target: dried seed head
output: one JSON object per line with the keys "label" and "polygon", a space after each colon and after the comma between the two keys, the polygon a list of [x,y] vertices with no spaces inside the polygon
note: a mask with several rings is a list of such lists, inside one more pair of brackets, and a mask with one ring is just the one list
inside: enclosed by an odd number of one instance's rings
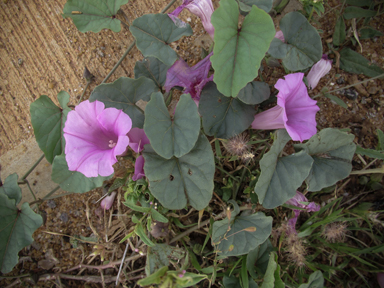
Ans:
{"label": "dried seed head", "polygon": [[322,235],[328,242],[332,243],[339,242],[343,242],[345,241],[345,237],[348,231],[347,228],[347,224],[339,222],[335,222],[335,223],[328,224],[325,228],[322,233]]}
{"label": "dried seed head", "polygon": [[294,262],[296,266],[301,267],[305,265],[305,261],[306,249],[301,238],[298,237],[296,233],[291,233],[286,239],[285,243],[286,245],[286,252],[288,252],[288,257],[287,255],[288,260]]}
{"label": "dried seed head", "polygon": [[250,147],[248,144],[249,139],[246,133],[241,133],[229,139],[224,145],[225,149],[227,150],[230,155],[242,157],[246,154],[250,154],[249,151]]}

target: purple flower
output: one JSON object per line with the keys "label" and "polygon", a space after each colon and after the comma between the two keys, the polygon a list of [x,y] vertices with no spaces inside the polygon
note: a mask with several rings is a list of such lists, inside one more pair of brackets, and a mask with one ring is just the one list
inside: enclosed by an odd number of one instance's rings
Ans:
{"label": "purple flower", "polygon": [[105,210],[109,210],[112,206],[116,195],[116,191],[113,191],[110,195],[105,197],[101,202],[101,207]]}
{"label": "purple flower", "polygon": [[150,142],[145,133],[143,129],[137,128],[132,128],[127,135],[129,138],[129,145],[134,152],[139,153],[144,149],[144,145],[147,144],[151,143]]}
{"label": "purple flower", "polygon": [[[295,196],[286,202],[284,203],[286,204],[294,206],[301,208],[306,209],[307,212],[315,212],[320,210],[320,206],[313,202],[308,203],[302,203],[304,202],[308,202],[308,200],[303,194],[298,191],[297,191]],[[290,232],[297,233],[295,228],[298,217],[303,210],[299,210],[293,209],[295,216],[292,218],[288,220],[288,224]]]}
{"label": "purple flower", "polygon": [[67,118],[64,129],[64,136],[66,143],[65,148],[66,160],[70,171],[79,171],[87,177],[108,176],[112,174],[114,170],[112,165],[117,162],[116,156],[124,153],[129,143],[129,139],[126,134],[130,131],[132,124],[130,117],[120,110],[113,108],[105,108],[104,103],[98,101],[90,102],[88,100],[79,104],[74,110],[69,112]]}
{"label": "purple flower", "polygon": [[332,60],[328,60],[328,56],[325,54],[323,54],[322,59],[312,66],[311,70],[310,71],[307,76],[308,83],[309,87],[313,90],[317,85],[320,79],[326,75],[327,74],[328,74],[332,67]]}
{"label": "purple flower", "polygon": [[275,38],[276,38],[282,41],[283,42],[285,42],[285,39],[282,31],[280,30],[278,31],[277,31],[274,37]]}
{"label": "purple flower", "polygon": [[320,109],[316,104],[317,102],[309,97],[306,87],[302,80],[304,75],[303,73],[293,73],[285,76],[285,80],[279,79],[275,85],[275,88],[280,91],[277,96],[277,106],[263,112],[256,114],[252,125],[252,129],[262,129],[264,130],[279,129],[285,128],[292,139],[292,140],[301,142],[310,138],[317,132],[316,125],[316,112]]}
{"label": "purple flower", "polygon": [[174,16],[175,17],[177,17],[181,12],[184,8],[186,8],[192,13],[200,18],[205,29],[211,37],[213,40],[214,34],[214,28],[211,22],[211,16],[214,10],[213,8],[212,1],[210,0],[184,0],[182,5],[176,8],[172,13],[168,14],[173,21],[175,22]]}
{"label": "purple flower", "polygon": [[145,160],[144,160],[143,156],[139,155],[141,156],[137,157],[135,164],[135,169],[133,177],[132,175],[132,180],[135,181],[136,181],[144,177],[145,176],[144,169],[144,164]]}
{"label": "purple flower", "polygon": [[168,69],[166,77],[166,82],[164,86],[168,93],[172,87],[177,86],[185,87],[184,94],[190,94],[193,100],[199,100],[201,92],[203,88],[208,82],[213,80],[213,74],[211,77],[207,78],[209,70],[211,65],[210,58],[213,53],[212,51],[210,54],[194,66],[190,67],[182,58],[178,60]]}

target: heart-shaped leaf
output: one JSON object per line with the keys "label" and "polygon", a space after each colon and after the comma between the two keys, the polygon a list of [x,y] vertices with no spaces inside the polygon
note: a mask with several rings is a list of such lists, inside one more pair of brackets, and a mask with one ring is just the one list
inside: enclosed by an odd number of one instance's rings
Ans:
{"label": "heart-shaped leaf", "polygon": [[63,129],[67,118],[67,114],[71,109],[67,107],[70,97],[66,91],[60,91],[57,98],[62,106],[62,109],[55,105],[51,99],[47,96],[43,95],[30,105],[31,120],[37,142],[40,148],[44,153],[47,161],[51,163],[56,155],[60,155],[64,150],[65,146],[65,141],[63,135]]}
{"label": "heart-shaped leaf", "polygon": [[159,88],[161,89],[161,87],[165,85],[164,84],[166,80],[166,75],[168,70],[170,66],[165,65],[165,64],[156,58],[154,57],[149,57],[145,58],[141,61],[137,61],[134,68],[135,79],[137,79],[142,76],[146,77],[154,81]]}
{"label": "heart-shaped leaf", "polygon": [[150,183],[149,187],[152,193],[160,202],[165,207],[169,209],[183,209],[188,203],[197,210],[202,210],[208,205],[213,193],[213,180],[215,168],[212,149],[207,139],[204,135],[200,135],[194,148],[187,154],[179,158],[173,157],[169,160],[162,157],[151,151],[150,146],[146,145],[143,155],[145,159],[145,163],[144,168],[146,177],[149,179]]}
{"label": "heart-shaped leaf", "polygon": [[254,81],[248,83],[243,89],[242,88],[237,96],[237,98],[240,100],[244,103],[250,105],[254,105],[259,104],[268,99],[270,95],[270,89],[268,84],[264,82]]}
{"label": "heart-shaped leaf", "polygon": [[112,83],[102,84],[96,87],[93,91],[90,97],[90,101],[98,100],[104,103],[106,108],[113,107],[124,111],[128,115],[129,115],[132,121],[132,128],[136,127],[142,129],[144,122],[144,114],[142,109],[137,104],[138,100],[149,101],[150,99],[150,95],[154,92],[158,91],[158,88],[153,81],[145,77],[141,77],[137,79],[122,77]]}
{"label": "heart-shaped leaf", "polygon": [[269,257],[269,259],[267,269],[264,276],[263,283],[260,288],[283,288],[285,287],[285,283],[280,279],[280,266],[277,262],[277,254],[274,252],[272,252]]}
{"label": "heart-shaped leaf", "polygon": [[254,249],[258,246],[265,242],[271,233],[272,229],[272,217],[268,216],[261,212],[246,216],[237,216],[230,222],[230,231],[229,228],[228,218],[220,221],[215,221],[213,225],[212,238],[212,242],[219,254],[225,256],[237,256],[245,254]]}
{"label": "heart-shaped leaf", "polygon": [[317,288],[324,287],[324,278],[322,272],[319,270],[316,271],[310,275],[308,282],[308,283],[299,285],[299,288]]}
{"label": "heart-shaped leaf", "polygon": [[270,252],[274,251],[273,250],[273,246],[268,238],[265,242],[256,248],[252,250],[247,254],[246,264],[250,275],[254,278],[262,278],[266,272],[268,265]]}
{"label": "heart-shaped leaf", "polygon": [[339,129],[326,128],[321,131],[312,137],[304,144],[300,144],[294,145],[295,149],[305,150],[312,157],[314,161],[308,177],[305,180],[308,186],[308,191],[319,191],[334,184],[338,181],[347,177],[350,173],[352,169],[351,161],[356,150],[356,146],[353,142],[355,136],[338,130]]}
{"label": "heart-shaped leaf", "polygon": [[146,14],[134,20],[130,28],[131,33],[135,37],[137,48],[142,52],[145,57],[152,56],[156,57],[166,65],[171,66],[178,58],[177,54],[169,45],[170,43],[178,40],[183,36],[189,36],[193,34],[193,32],[189,24],[183,23],[185,24],[181,26],[176,25],[167,14]]}
{"label": "heart-shaped leaf", "polygon": [[16,204],[16,205],[20,202],[22,197],[22,193],[20,188],[18,185],[18,175],[15,173],[8,176],[2,186],[0,186],[0,194],[3,193],[8,196],[9,199],[11,199],[15,200]]}
{"label": "heart-shaped leaf", "polygon": [[63,17],[65,18],[70,17],[79,31],[84,33],[90,31],[94,32],[98,32],[105,28],[110,29],[115,32],[119,32],[121,28],[120,20],[116,19],[116,14],[119,9],[121,5],[127,4],[129,0],[91,0],[93,1],[85,0],[68,0],[64,7],[63,12]]}
{"label": "heart-shaped leaf", "polygon": [[303,182],[307,177],[310,171],[313,162],[313,158],[303,151],[284,157],[279,157],[280,152],[282,151],[285,145],[290,139],[288,134],[284,128],[276,131],[276,138],[269,152],[264,155],[260,162],[261,174],[254,190],[258,195],[260,204],[267,209],[272,209],[283,204],[294,196],[298,187],[300,187]]}
{"label": "heart-shaped leaf", "polygon": [[369,77],[375,77],[379,75],[384,73],[384,70],[377,66],[370,63],[370,61],[363,56],[349,48],[344,48],[340,53],[340,68],[348,72],[358,74],[363,74]]}
{"label": "heart-shaped leaf", "polygon": [[53,162],[52,167],[52,172],[51,177],[54,182],[59,184],[62,189],[69,192],[80,193],[84,193],[98,187],[101,187],[104,181],[109,179],[113,176],[104,177],[100,176],[96,177],[87,177],[81,173],[76,171],[69,171],[67,163],[65,159],[65,155],[63,153],[62,155],[56,156]]}
{"label": "heart-shaped leaf", "polygon": [[215,10],[211,17],[211,21],[215,29],[214,41],[215,39],[214,54],[210,59],[215,70],[214,81],[217,85],[220,92],[226,96],[232,96],[236,97],[240,90],[249,82],[256,78],[261,61],[265,55],[275,34],[274,24],[271,17],[264,11],[253,5],[250,12],[245,18],[240,29],[238,26],[238,6],[235,0],[221,0],[219,8]]}
{"label": "heart-shaped leaf", "polygon": [[171,117],[165,104],[163,96],[160,92],[152,94],[151,98],[146,107],[145,116],[144,130],[150,142],[153,149],[163,158],[169,159],[173,156],[179,158],[188,153],[194,146],[198,138],[200,130],[200,119],[196,105],[188,93],[181,96],[176,108],[174,116]]}
{"label": "heart-shaped leaf", "polygon": [[25,247],[31,244],[33,241],[32,235],[36,229],[38,229],[43,223],[42,217],[34,212],[33,211],[26,202],[22,204],[21,210],[17,209],[15,200],[8,198],[6,194],[0,193],[0,216],[2,220],[0,223],[0,264],[1,272],[5,274],[11,271],[18,262],[18,252]]}
{"label": "heart-shaped leaf", "polygon": [[243,12],[248,13],[250,10],[251,12],[252,5],[254,5],[268,13],[272,8],[273,2],[273,0],[237,0],[238,4],[239,2],[239,7],[242,13]]}
{"label": "heart-shaped leaf", "polygon": [[218,90],[215,83],[210,82],[203,89],[199,103],[199,112],[202,117],[202,121],[204,132],[208,135],[226,139],[230,138],[246,130],[251,124],[254,119],[255,110],[254,106],[246,104],[236,98],[223,96]]}
{"label": "heart-shaped leaf", "polygon": [[285,43],[275,37],[272,42],[268,52],[270,54],[275,58],[283,59],[283,63],[286,68],[292,71],[302,70],[311,66],[316,62],[320,60],[322,56],[322,45],[320,36],[316,30],[300,12],[290,12],[280,22],[280,27],[283,33],[285,39]]}

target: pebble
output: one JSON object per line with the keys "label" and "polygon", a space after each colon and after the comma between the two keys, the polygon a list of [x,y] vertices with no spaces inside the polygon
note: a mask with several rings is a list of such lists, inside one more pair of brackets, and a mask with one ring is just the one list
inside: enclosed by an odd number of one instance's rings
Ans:
{"label": "pebble", "polygon": [[68,214],[65,212],[61,214],[59,218],[59,219],[65,223],[66,222],[69,220]]}
{"label": "pebble", "polygon": [[345,79],[342,77],[341,77],[336,80],[337,84],[344,84],[345,83]]}
{"label": "pebble", "polygon": [[24,59],[20,58],[18,60],[18,64],[20,67],[23,63],[23,60]]}
{"label": "pebble", "polygon": [[366,104],[367,103],[366,98],[367,97],[362,97],[361,102],[361,104]]}
{"label": "pebble", "polygon": [[368,93],[372,95],[372,94],[376,94],[379,90],[380,89],[376,86],[370,86],[368,89]]}
{"label": "pebble", "polygon": [[344,95],[350,100],[356,100],[358,96],[358,93],[353,89],[345,89],[344,91]]}
{"label": "pebble", "polygon": [[47,206],[52,209],[56,207],[56,204],[54,200],[51,199],[47,201]]}

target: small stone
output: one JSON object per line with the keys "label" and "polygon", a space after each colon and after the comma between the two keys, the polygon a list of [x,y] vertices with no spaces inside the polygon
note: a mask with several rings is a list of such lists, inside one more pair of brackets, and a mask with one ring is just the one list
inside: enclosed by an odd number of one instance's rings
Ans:
{"label": "small stone", "polygon": [[50,81],[48,84],[48,88],[51,89],[53,89],[55,87],[56,83],[54,81]]}
{"label": "small stone", "polygon": [[56,207],[56,204],[54,200],[52,199],[51,199],[47,201],[47,206],[52,209]]}
{"label": "small stone", "polygon": [[342,77],[341,77],[336,80],[337,84],[344,84],[345,83],[345,79]]}
{"label": "small stone", "polygon": [[367,97],[362,97],[361,102],[361,104],[366,104],[367,103],[366,98]]}
{"label": "small stone", "polygon": [[345,89],[344,91],[344,95],[350,100],[356,100],[358,96],[358,93],[353,89]]}
{"label": "small stone", "polygon": [[105,56],[103,52],[99,51],[97,53],[100,57],[104,57]]}
{"label": "small stone", "polygon": [[65,223],[66,222],[69,220],[68,214],[65,212],[61,214],[59,218],[59,219]]}
{"label": "small stone", "polygon": [[99,48],[102,50],[106,50],[106,47],[102,46]]}
{"label": "small stone", "polygon": [[20,58],[18,60],[18,64],[20,67],[23,63],[23,60],[24,59]]}
{"label": "small stone", "polygon": [[370,86],[368,89],[368,93],[372,95],[372,94],[376,94],[379,90],[380,89],[376,86]]}

